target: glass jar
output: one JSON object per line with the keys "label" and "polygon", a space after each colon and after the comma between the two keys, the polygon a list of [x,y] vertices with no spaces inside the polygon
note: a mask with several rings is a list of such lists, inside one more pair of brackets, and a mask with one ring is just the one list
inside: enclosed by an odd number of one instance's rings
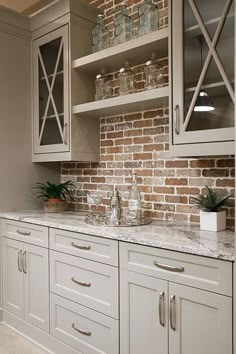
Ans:
{"label": "glass jar", "polygon": [[121,10],[120,14],[116,17],[114,22],[115,26],[115,31],[114,44],[116,45],[124,42],[129,40],[133,38],[133,22],[131,18],[128,14],[126,5],[121,5]]}
{"label": "glass jar", "polygon": [[96,101],[101,100],[108,98],[110,98],[112,95],[112,87],[111,82],[108,77],[104,74],[104,71],[96,76],[95,84],[95,88],[96,92],[95,95],[95,99]]}
{"label": "glass jar", "polygon": [[147,90],[156,88],[162,86],[164,83],[164,70],[162,66],[158,63],[157,62],[157,58],[155,54],[156,53],[153,53],[150,60],[147,61],[144,70],[145,78],[145,82],[144,89]]}
{"label": "glass jar", "polygon": [[119,93],[121,95],[126,95],[134,92],[135,90],[135,76],[133,71],[131,70],[129,61],[125,61],[125,66],[120,69],[119,76],[119,84],[120,88]]}
{"label": "glass jar", "polygon": [[92,51],[93,53],[107,48],[110,46],[110,36],[108,28],[105,25],[103,21],[104,17],[104,15],[100,14],[97,17],[97,23],[95,27],[93,28],[92,33]]}
{"label": "glass jar", "polygon": [[144,3],[140,6],[138,11],[139,13],[139,35],[143,35],[150,32],[157,30],[158,30],[159,26],[159,13],[158,9],[156,5],[152,3],[152,0],[144,0]]}

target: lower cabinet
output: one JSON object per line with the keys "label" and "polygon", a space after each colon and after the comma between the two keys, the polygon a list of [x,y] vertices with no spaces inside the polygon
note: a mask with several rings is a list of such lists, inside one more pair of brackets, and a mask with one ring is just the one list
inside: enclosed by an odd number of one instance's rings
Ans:
{"label": "lower cabinet", "polygon": [[232,298],[187,286],[132,272],[125,270],[121,270],[120,283],[120,318],[121,354],[219,354],[232,354]]}
{"label": "lower cabinet", "polygon": [[33,245],[28,244],[3,237],[2,246],[3,244],[3,305],[4,309],[25,320],[35,326],[49,333],[49,280],[48,257],[48,249]]}

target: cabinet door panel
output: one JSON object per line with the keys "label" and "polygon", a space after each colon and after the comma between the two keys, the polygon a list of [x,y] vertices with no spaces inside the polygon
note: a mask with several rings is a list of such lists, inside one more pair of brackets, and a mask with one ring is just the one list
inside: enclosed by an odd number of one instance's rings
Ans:
{"label": "cabinet door panel", "polygon": [[175,296],[174,309],[176,316],[176,328],[174,331],[170,325],[169,344],[169,354],[232,354],[232,299],[228,297],[172,283],[169,283],[169,296]]}
{"label": "cabinet door panel", "polygon": [[45,331],[49,332],[49,281],[48,258],[48,250],[43,248],[31,245],[24,245],[24,269],[25,273],[24,276],[25,298],[25,320],[34,325]]}
{"label": "cabinet door panel", "polygon": [[23,318],[24,314],[24,303],[23,274],[22,265],[23,245],[21,242],[9,239],[3,237],[2,240],[3,248],[2,246],[3,254],[3,307],[8,311],[19,317]]}
{"label": "cabinet door panel", "polygon": [[[168,285],[166,281],[161,280],[127,271],[121,270],[120,297],[120,304],[121,308],[120,313],[120,353],[125,354],[168,354],[168,302],[167,298],[168,294]],[[160,324],[159,300],[161,292],[164,292],[163,305],[161,313],[161,319],[164,325],[164,326]]]}
{"label": "cabinet door panel", "polygon": [[68,53],[68,26],[63,27],[44,36],[38,39],[33,42],[34,79],[34,153],[64,152],[69,151],[69,104],[68,100],[69,84],[68,72],[69,74]]}

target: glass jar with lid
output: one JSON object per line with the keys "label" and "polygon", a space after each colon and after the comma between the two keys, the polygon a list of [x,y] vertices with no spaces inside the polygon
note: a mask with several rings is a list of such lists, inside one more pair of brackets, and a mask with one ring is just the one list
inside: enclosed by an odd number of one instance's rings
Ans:
{"label": "glass jar with lid", "polygon": [[114,23],[115,27],[115,31],[114,44],[116,45],[124,42],[129,40],[133,38],[133,22],[127,11],[127,6],[123,4],[122,6],[121,4],[121,11],[115,19]]}
{"label": "glass jar with lid", "polygon": [[107,48],[110,46],[110,36],[108,28],[105,25],[103,19],[104,19],[104,15],[100,14],[97,17],[97,23],[95,27],[93,28],[92,33],[92,51],[93,53]]}
{"label": "glass jar with lid", "polygon": [[135,90],[135,77],[134,73],[130,67],[130,62],[128,61],[126,61],[124,67],[121,68],[119,74],[119,84],[120,88],[119,93],[121,95],[126,95],[134,92]]}
{"label": "glass jar with lid", "polygon": [[95,91],[96,91],[95,95],[95,99],[96,101],[101,100],[108,98],[110,98],[112,95],[112,86],[108,76],[106,74],[105,76],[105,71],[103,68],[100,73],[96,76],[95,85]]}
{"label": "glass jar with lid", "polygon": [[152,0],[144,0],[144,3],[140,6],[138,11],[139,13],[139,32],[138,30],[139,35],[143,35],[150,32],[157,30],[158,30],[159,26],[159,13],[158,9],[156,5],[152,3]]}
{"label": "glass jar with lid", "polygon": [[144,69],[145,79],[145,84],[144,86],[145,90],[153,89],[162,86],[164,83],[164,70],[162,66],[157,62],[157,57],[155,53],[153,53],[150,59],[146,63],[146,65]]}

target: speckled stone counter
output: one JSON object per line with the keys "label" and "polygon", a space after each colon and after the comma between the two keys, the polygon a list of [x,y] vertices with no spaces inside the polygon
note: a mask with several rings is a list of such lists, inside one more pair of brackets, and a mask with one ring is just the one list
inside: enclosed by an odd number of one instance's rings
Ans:
{"label": "speckled stone counter", "polygon": [[84,220],[85,214],[82,213],[68,212],[61,214],[47,214],[41,211],[17,212],[0,213],[0,217],[50,227],[97,236],[154,247],[182,252],[231,261],[235,259],[235,233],[227,230],[222,232],[209,232],[200,230],[198,225],[187,224],[170,221],[153,221],[150,225],[127,227],[106,227],[94,226],[86,224]]}

